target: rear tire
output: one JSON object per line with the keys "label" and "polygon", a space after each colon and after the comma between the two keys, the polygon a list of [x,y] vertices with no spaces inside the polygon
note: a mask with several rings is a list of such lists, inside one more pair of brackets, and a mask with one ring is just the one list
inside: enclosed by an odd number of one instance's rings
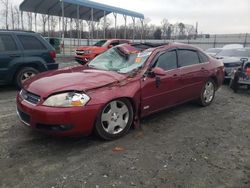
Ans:
{"label": "rear tire", "polygon": [[121,137],[127,133],[131,126],[133,121],[133,109],[131,103],[126,99],[118,99],[110,102],[106,104],[99,114],[95,125],[95,131],[99,137],[100,137],[105,140],[112,140],[117,139]]}
{"label": "rear tire", "polygon": [[216,86],[214,81],[210,79],[210,80],[207,81],[204,85],[202,89],[202,91],[198,102],[201,106],[205,107],[210,105],[213,101],[215,96]]}
{"label": "rear tire", "polygon": [[36,69],[32,67],[23,67],[25,68],[21,68],[17,73],[15,77],[15,81],[14,79],[17,88],[20,89],[23,87],[24,82],[33,77],[40,72]]}

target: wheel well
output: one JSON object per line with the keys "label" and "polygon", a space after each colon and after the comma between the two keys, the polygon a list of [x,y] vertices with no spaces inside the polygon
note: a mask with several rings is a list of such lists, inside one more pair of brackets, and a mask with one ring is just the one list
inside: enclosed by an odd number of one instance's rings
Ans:
{"label": "wheel well", "polygon": [[127,97],[123,98],[127,100],[131,103],[134,114],[138,111],[137,110],[135,102],[132,98]]}
{"label": "wheel well", "polygon": [[218,81],[216,77],[217,76],[213,76],[209,78],[214,81],[214,82],[217,90],[218,88]]}
{"label": "wheel well", "polygon": [[120,100],[124,99],[128,101],[132,106],[133,112],[134,114],[134,116],[137,111],[136,104],[134,100],[132,98],[128,97],[119,97],[121,98],[116,98],[111,101],[116,100],[122,99]]}
{"label": "wheel well", "polygon": [[39,71],[40,72],[41,71],[39,66],[36,64],[25,64],[18,66],[15,71],[12,78],[12,82],[16,81],[15,80],[15,76],[16,77],[18,72],[23,68],[27,67],[31,67]]}

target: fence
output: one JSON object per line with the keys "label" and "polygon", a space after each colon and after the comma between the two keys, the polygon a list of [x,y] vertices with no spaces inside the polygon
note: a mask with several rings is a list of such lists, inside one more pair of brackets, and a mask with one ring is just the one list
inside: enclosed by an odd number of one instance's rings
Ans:
{"label": "fence", "polygon": [[[241,44],[245,47],[250,47],[250,34],[230,34],[226,35],[201,35],[203,36],[196,39],[176,40],[143,40],[143,42],[163,43],[164,42],[178,42],[193,45],[201,48],[205,50],[209,48],[221,48],[225,45],[230,44]],[[74,55],[74,52],[77,47],[91,45],[99,40],[100,39],[94,39],[93,41],[86,39],[72,39],[66,38],[64,42],[64,46],[65,48],[64,50],[66,55]],[[135,42],[141,42],[141,40],[135,40]]]}

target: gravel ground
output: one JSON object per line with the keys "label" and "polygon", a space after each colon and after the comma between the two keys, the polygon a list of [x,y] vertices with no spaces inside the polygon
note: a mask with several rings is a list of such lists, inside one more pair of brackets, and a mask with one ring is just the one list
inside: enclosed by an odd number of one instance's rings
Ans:
{"label": "gravel ground", "polygon": [[142,120],[141,129],[132,130],[124,137],[118,140],[110,142],[101,141],[94,136],[82,138],[68,138],[62,139],[50,137],[30,130],[20,123],[15,112],[15,99],[16,91],[11,86],[0,87],[0,95],[0,187],[49,187],[53,188],[62,187],[81,187],[85,188],[120,187],[196,187],[200,188],[205,187],[217,188],[229,187],[236,188],[241,187],[250,188],[250,92],[242,91],[236,95],[224,85],[217,93],[214,103],[210,107],[202,108],[194,103],[190,103],[153,115]]}

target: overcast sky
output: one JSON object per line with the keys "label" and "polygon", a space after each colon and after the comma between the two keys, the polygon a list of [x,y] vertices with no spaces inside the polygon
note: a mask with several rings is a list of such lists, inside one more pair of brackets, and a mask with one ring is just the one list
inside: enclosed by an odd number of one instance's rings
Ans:
{"label": "overcast sky", "polygon": [[[182,22],[194,25],[197,21],[199,24],[199,32],[208,33],[215,33],[219,34],[230,33],[250,33],[250,0],[94,0],[94,1],[106,4],[136,11],[144,14],[146,18],[150,18],[151,23],[160,25],[162,19],[167,18],[170,23]],[[22,2],[22,0],[11,0],[14,2],[18,3]]]}

